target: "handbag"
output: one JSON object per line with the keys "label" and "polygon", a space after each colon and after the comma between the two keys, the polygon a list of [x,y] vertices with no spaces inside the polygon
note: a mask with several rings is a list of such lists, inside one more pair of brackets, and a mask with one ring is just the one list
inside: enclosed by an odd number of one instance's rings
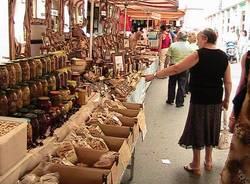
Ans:
{"label": "handbag", "polygon": [[228,128],[228,119],[227,112],[224,108],[223,110],[223,129],[222,129],[220,134],[218,146],[217,148],[221,150],[228,149],[230,148],[231,141],[232,135],[229,131]]}

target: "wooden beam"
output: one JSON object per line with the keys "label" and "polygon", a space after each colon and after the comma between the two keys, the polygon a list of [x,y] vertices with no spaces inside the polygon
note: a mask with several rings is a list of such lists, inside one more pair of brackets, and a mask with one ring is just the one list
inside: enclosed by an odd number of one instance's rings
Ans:
{"label": "wooden beam", "polygon": [[9,8],[8,6],[9,12],[9,42],[10,56],[10,60],[15,59],[16,55],[15,42],[15,38],[14,21],[15,10],[16,4],[16,0],[9,0]]}

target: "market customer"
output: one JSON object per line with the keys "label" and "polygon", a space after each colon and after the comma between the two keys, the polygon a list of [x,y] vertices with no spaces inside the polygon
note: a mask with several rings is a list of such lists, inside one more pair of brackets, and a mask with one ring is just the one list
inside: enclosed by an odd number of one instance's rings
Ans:
{"label": "market customer", "polygon": [[[184,106],[184,102],[185,88],[187,80],[187,71],[183,71],[183,72],[173,75],[169,77],[168,88],[168,96],[166,102],[168,104],[173,104],[175,99],[175,101],[176,107],[180,107]],[[170,66],[174,65],[181,61],[183,59],[193,51],[187,42],[187,32],[183,31],[179,31],[177,34],[177,42],[172,43],[168,50],[167,54],[171,61]],[[177,95],[176,92],[176,86],[177,82],[178,84]]]}
{"label": "market customer", "polygon": [[250,174],[249,159],[250,132],[249,109],[249,93],[248,93],[250,85],[249,77],[250,77],[249,73],[250,65],[250,51],[245,52],[243,55],[241,61],[241,76],[236,92],[233,102],[234,106],[233,105],[233,110],[230,117],[230,121],[229,125],[230,131],[234,133],[233,137],[231,141],[230,150],[223,169],[221,175],[221,184],[241,183],[245,183],[241,181],[249,181]]}
{"label": "market customer", "polygon": [[[194,31],[188,33],[188,38],[187,40],[190,45],[191,49],[194,51],[196,51],[198,49],[197,42],[197,36],[196,32],[192,32]],[[189,85],[190,73],[188,69],[187,71],[186,82],[187,80],[185,87],[185,93],[188,94],[189,90]]]}
{"label": "market customer", "polygon": [[[231,91],[232,82],[231,81],[230,66],[228,63],[227,55],[222,51],[216,48],[217,34],[211,29],[207,28],[200,32],[197,37],[199,49],[183,59],[181,62],[150,75],[146,75],[146,81],[150,81],[155,78],[175,75],[184,71],[190,68],[190,85],[191,97],[189,111],[183,133],[179,141],[179,145],[187,149],[192,147],[193,151],[193,159],[191,163],[184,166],[185,170],[199,176],[201,174],[200,163],[200,152],[205,146],[205,157],[204,166],[206,170],[212,170],[212,151],[213,147],[217,146],[220,132],[221,114],[222,107],[228,110],[229,99]],[[223,82],[225,89],[224,99],[222,101],[223,93]]]}
{"label": "market customer", "polygon": [[[159,49],[158,47],[159,54],[159,58],[160,62],[159,65],[159,69],[163,69],[165,65],[166,67],[168,64],[168,62],[169,61],[166,61],[168,49],[171,44],[172,41],[170,33],[170,25],[166,25],[164,24],[162,25],[161,25],[160,29],[161,31],[159,39]],[[167,63],[166,63],[164,62],[167,62]]]}

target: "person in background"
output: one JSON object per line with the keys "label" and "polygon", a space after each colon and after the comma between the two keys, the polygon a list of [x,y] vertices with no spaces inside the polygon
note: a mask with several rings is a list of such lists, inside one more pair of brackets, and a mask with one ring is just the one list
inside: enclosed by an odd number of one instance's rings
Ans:
{"label": "person in background", "polygon": [[230,149],[224,167],[221,173],[221,184],[230,184],[235,183],[239,184],[248,183],[250,176],[249,152],[250,138],[249,140],[250,134],[250,120],[249,115],[250,111],[249,106],[250,105],[249,100],[249,91],[250,83],[249,79],[250,75],[249,76],[250,60],[250,51],[246,51],[248,52],[244,53],[241,59],[241,76],[236,92],[235,96],[233,100],[233,110],[229,119],[230,120],[229,125],[229,130],[234,134],[231,140]]}
{"label": "person in background", "polygon": [[[184,166],[185,170],[191,173],[199,176],[201,175],[200,162],[200,151],[205,147],[205,157],[204,166],[206,170],[211,171],[213,166],[212,155],[212,151],[213,147],[218,146],[220,130],[222,107],[228,110],[228,107],[232,84],[231,80],[230,67],[226,53],[221,50],[216,48],[217,35],[212,29],[208,28],[200,32],[197,37],[197,42],[199,49],[186,57],[178,63],[155,73],[155,74],[146,75],[144,80],[150,81],[155,78],[175,75],[184,71],[190,68],[190,86],[191,96],[189,110],[184,131],[179,141],[179,145],[187,149],[192,147],[193,153],[193,157],[192,162]],[[225,89],[224,98],[222,101],[223,95],[223,82]]]}
{"label": "person in background", "polygon": [[244,53],[247,51],[248,47],[248,43],[247,32],[246,30],[242,30],[240,34],[239,40],[238,41],[239,53],[239,57],[240,59],[243,54]]}
{"label": "person in background", "polygon": [[139,32],[136,26],[133,26],[131,32],[131,34],[129,38],[129,45],[133,52],[134,51],[136,50],[137,41],[140,40],[142,32],[141,34],[140,30]]}
{"label": "person in background", "polygon": [[165,68],[163,67],[168,65],[168,63],[166,63],[167,52],[169,47],[171,44],[172,40],[171,36],[169,32],[170,31],[170,27],[171,26],[163,24],[165,25],[161,25],[160,28],[161,31],[159,39],[159,49],[158,47],[159,54],[159,58],[160,62],[159,65],[159,69],[164,69],[162,68]]}
{"label": "person in background", "polygon": [[[180,107],[184,106],[184,102],[185,88],[187,77],[187,71],[183,71],[183,72],[173,75],[169,77],[168,88],[168,96],[166,102],[168,104],[173,104],[175,99],[175,101],[176,107]],[[172,43],[168,50],[167,54],[171,61],[170,66],[177,64],[179,62],[193,51],[187,42],[187,32],[183,31],[181,31],[177,33],[177,42]],[[178,83],[177,95],[176,93],[176,83]]]}
{"label": "person in background", "polygon": [[142,36],[144,41],[144,44],[148,44],[148,34],[147,29],[146,29],[142,26],[140,31],[142,32]]}
{"label": "person in background", "polygon": [[196,51],[198,49],[197,40],[197,36],[195,32],[190,32],[189,31],[187,40],[190,45],[191,49],[194,51]]}
{"label": "person in background", "polygon": [[241,59],[241,76],[236,92],[233,102],[234,106],[233,110],[230,116],[229,126],[229,130],[233,133],[235,122],[238,121],[239,116],[242,106],[244,100],[247,92],[247,85],[249,72],[250,66],[250,51],[246,52],[245,53]]}
{"label": "person in background", "polygon": [[[194,51],[198,50],[197,40],[197,36],[196,32],[190,32],[189,31],[187,40],[190,45],[191,49]],[[186,82],[187,80],[185,87],[185,93],[188,94],[189,90],[189,81],[190,73],[188,69],[186,77]]]}

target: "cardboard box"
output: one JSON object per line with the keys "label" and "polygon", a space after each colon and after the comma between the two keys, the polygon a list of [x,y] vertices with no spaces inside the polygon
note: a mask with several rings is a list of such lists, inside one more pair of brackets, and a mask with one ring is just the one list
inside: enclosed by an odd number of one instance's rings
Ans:
{"label": "cardboard box", "polygon": [[[102,151],[90,149],[82,148],[76,148],[76,152],[79,161],[88,165],[92,165],[97,162],[102,155],[108,151]],[[109,169],[111,172],[112,184],[116,184],[120,183],[121,178],[124,171],[124,167],[122,163],[119,163],[119,156],[116,161],[108,168],[104,168],[107,169]],[[99,169],[101,169],[100,167]]]}
{"label": "cardboard box", "polygon": [[123,126],[127,126],[131,128],[132,128],[132,133],[133,131],[132,136],[133,134],[132,144],[129,144],[128,142],[130,149],[131,147],[131,151],[132,151],[137,141],[140,134],[140,128],[138,123],[136,122],[138,121],[137,118],[134,118],[122,116],[120,117],[118,117],[121,122],[122,122]]}
{"label": "cardboard box", "polygon": [[98,125],[102,130],[105,135],[108,136],[121,138],[125,138],[129,147],[130,147],[130,150],[132,150],[132,146],[134,145],[134,141],[133,128],[131,127],[127,127],[123,126],[121,127],[109,125],[98,124]]}
{"label": "cardboard box", "polygon": [[122,103],[127,109],[138,110],[142,109],[143,108],[143,104],[136,103],[122,102]]}
{"label": "cardboard box", "polygon": [[[124,138],[118,138],[109,136],[106,136],[102,137],[105,142],[110,150],[110,151],[114,151],[119,153],[119,157],[118,158],[113,164],[110,168],[106,169],[110,169],[112,177],[112,184],[119,184],[122,178],[122,176],[128,165],[131,158],[131,151],[127,143]],[[101,151],[83,148],[76,148],[76,151],[78,158],[79,161],[88,165],[92,165],[97,161],[98,161],[101,155],[107,152],[105,151]]]}
{"label": "cardboard box", "polygon": [[22,159],[24,158],[27,152],[27,120],[22,118],[18,118],[2,117],[1,115],[0,120],[2,121],[6,121],[6,123],[17,123],[21,124],[19,125],[12,130],[6,134],[0,137],[0,175],[6,174],[5,173]]}
{"label": "cardboard box", "polygon": [[124,116],[131,117],[135,117],[139,114],[140,110],[126,109],[111,108],[110,110],[116,112],[117,112],[123,115]]}
{"label": "cardboard box", "polygon": [[123,126],[134,127],[134,126],[137,122],[137,118],[123,116],[119,116],[118,118],[122,123]]}
{"label": "cardboard box", "polygon": [[112,184],[112,181],[111,174],[110,170],[97,169],[93,168],[89,168],[72,166],[66,166],[55,164],[54,164],[50,166],[49,171],[52,172],[58,172],[60,176],[60,184],[104,184],[102,183],[108,184]]}
{"label": "cardboard box", "polygon": [[126,169],[129,162],[131,158],[131,154],[132,155],[128,145],[124,138],[120,138],[108,136],[104,136],[103,139],[107,145],[109,149],[109,150],[119,152],[120,155],[118,163],[121,163],[124,169]]}
{"label": "cardboard box", "polygon": [[[94,149],[78,147],[75,147],[76,154],[79,162],[82,163],[86,164],[89,166],[87,167],[92,167],[98,160],[99,162],[100,157],[104,154],[108,152],[109,151],[94,150]],[[111,169],[112,165],[109,167],[105,169]]]}
{"label": "cardboard box", "polygon": [[147,128],[145,118],[145,114],[143,110],[141,110],[138,115],[137,118],[138,123],[140,130],[142,133],[143,141],[145,137],[147,132]]}

